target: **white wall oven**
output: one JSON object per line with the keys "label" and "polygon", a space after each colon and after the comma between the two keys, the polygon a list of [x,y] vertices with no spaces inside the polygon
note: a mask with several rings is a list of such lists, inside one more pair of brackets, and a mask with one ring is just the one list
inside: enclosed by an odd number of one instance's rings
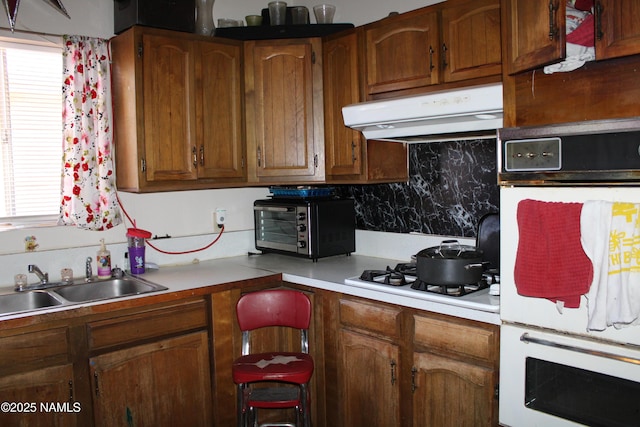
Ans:
{"label": "white wall oven", "polygon": [[541,128],[512,128],[499,131],[498,163],[501,203],[501,320],[500,425],[516,427],[537,426],[640,426],[640,119],[558,125]]}

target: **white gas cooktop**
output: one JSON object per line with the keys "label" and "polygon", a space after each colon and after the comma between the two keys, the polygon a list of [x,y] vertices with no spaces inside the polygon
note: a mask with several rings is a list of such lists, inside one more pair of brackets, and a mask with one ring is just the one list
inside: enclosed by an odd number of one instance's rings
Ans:
{"label": "white gas cooktop", "polygon": [[347,285],[371,290],[384,292],[404,297],[408,297],[420,300],[427,301],[459,307],[493,313],[499,313],[500,309],[500,296],[489,295],[489,289],[487,288],[462,296],[449,296],[435,293],[412,289],[410,284],[400,286],[396,286],[379,283],[375,283],[363,280],[358,277],[346,278],[344,282]]}

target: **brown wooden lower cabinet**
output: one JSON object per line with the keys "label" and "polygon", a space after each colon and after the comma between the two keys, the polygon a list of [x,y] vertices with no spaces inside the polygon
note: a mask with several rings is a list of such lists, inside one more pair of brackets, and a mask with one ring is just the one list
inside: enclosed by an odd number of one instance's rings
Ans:
{"label": "brown wooden lower cabinet", "polygon": [[326,342],[325,347],[336,354],[337,361],[329,363],[330,353],[326,353],[326,384],[334,382],[339,385],[334,396],[327,395],[327,425],[345,425],[357,427],[381,426],[434,427],[461,426],[496,426],[498,419],[496,391],[498,376],[499,344],[499,326],[493,325],[348,296],[335,295],[330,309],[324,311],[332,316],[327,321],[335,330],[333,342]]}
{"label": "brown wooden lower cabinet", "polygon": [[103,354],[90,359],[92,389],[94,390],[94,417],[96,426],[188,426],[210,426],[212,422],[208,340],[207,331],[193,333]]}
{"label": "brown wooden lower cabinet", "polygon": [[[56,313],[16,324],[0,322],[0,402],[28,403],[55,402],[59,410],[47,412],[37,406],[37,413],[0,412],[0,426],[125,426],[134,425],[173,426],[177,425],[230,427],[236,424],[236,391],[231,376],[231,363],[240,353],[241,336],[235,316],[235,305],[242,293],[283,286],[301,290],[311,297],[314,310],[310,334],[310,350],[316,364],[311,386],[313,426],[388,427],[497,426],[498,326],[383,303],[270,279],[236,283],[209,294],[134,306],[123,304],[124,308],[90,314]],[[255,335],[254,349],[266,348],[275,343],[294,350],[300,339],[296,335],[277,332]],[[282,421],[280,413],[262,412],[261,420]]]}
{"label": "brown wooden lower cabinet", "polygon": [[73,386],[74,380],[73,367],[70,363],[61,365],[50,366],[0,378],[0,401],[2,405],[9,405],[2,408],[0,415],[0,425],[5,426],[71,427],[83,425],[78,421],[78,414],[82,409],[80,403],[75,401]]}

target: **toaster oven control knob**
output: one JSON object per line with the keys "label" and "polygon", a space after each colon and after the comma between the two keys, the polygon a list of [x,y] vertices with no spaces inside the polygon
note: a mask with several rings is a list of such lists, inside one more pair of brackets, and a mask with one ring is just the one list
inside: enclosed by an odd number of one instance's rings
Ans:
{"label": "toaster oven control knob", "polygon": [[302,232],[306,231],[307,228],[305,224],[298,224],[297,226],[297,230],[300,232]]}
{"label": "toaster oven control knob", "polygon": [[298,213],[298,221],[302,221],[306,220],[306,213],[300,212],[302,213]]}
{"label": "toaster oven control knob", "polygon": [[299,241],[298,242],[298,247],[301,248],[306,248],[307,244],[306,245],[306,241],[301,241],[303,240]]}

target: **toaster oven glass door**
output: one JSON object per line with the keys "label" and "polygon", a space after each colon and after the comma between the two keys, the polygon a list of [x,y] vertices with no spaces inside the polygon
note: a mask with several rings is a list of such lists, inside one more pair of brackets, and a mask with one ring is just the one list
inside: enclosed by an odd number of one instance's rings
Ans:
{"label": "toaster oven glass door", "polygon": [[300,248],[299,242],[300,238],[298,231],[298,210],[294,207],[285,207],[255,206],[256,245],[260,247],[298,253]]}

